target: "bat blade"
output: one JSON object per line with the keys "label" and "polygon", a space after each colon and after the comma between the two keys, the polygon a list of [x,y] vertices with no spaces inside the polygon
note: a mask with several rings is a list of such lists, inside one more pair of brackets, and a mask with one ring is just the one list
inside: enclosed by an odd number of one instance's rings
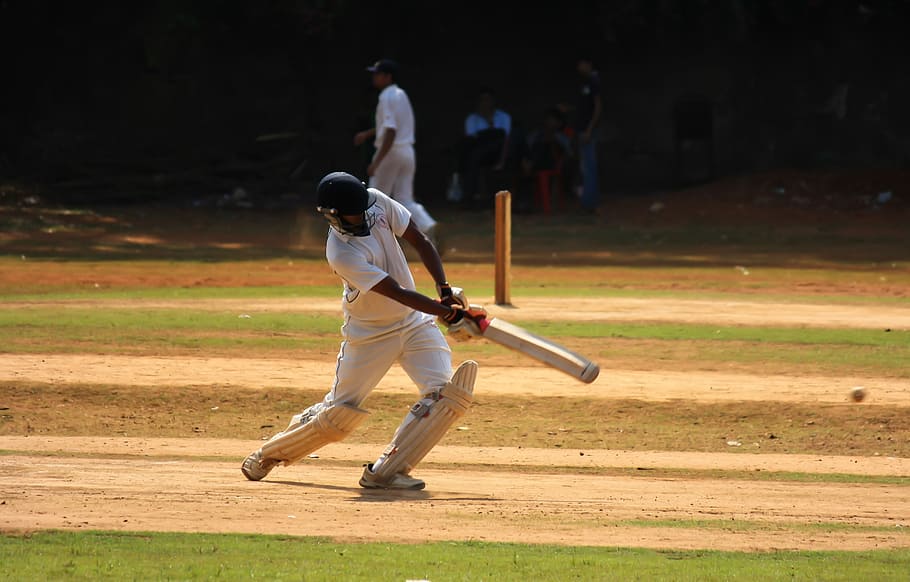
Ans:
{"label": "bat blade", "polygon": [[537,360],[546,365],[559,370],[585,383],[591,383],[598,377],[600,369],[598,365],[580,354],[575,353],[552,341],[534,334],[516,325],[507,322],[497,317],[488,320],[482,334],[484,338],[519,352]]}

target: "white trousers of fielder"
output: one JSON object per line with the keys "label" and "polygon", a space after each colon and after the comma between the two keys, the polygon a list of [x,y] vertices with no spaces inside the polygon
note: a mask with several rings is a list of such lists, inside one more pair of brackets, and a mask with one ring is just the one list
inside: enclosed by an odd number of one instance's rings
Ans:
{"label": "white trousers of fielder", "polygon": [[377,168],[374,175],[370,178],[369,186],[377,189],[388,195],[406,207],[411,213],[417,227],[425,233],[434,227],[437,223],[422,205],[415,201],[413,189],[414,176],[416,171],[416,158],[413,144],[398,144],[393,146]]}

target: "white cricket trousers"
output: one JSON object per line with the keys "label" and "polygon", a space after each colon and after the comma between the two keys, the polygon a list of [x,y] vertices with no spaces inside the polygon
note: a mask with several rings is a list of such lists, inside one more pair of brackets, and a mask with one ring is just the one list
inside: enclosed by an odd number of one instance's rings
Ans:
{"label": "white cricket trousers", "polygon": [[416,171],[416,158],[413,145],[409,144],[393,145],[370,179],[369,186],[377,189],[388,195],[403,205],[410,211],[416,225],[421,231],[425,233],[434,227],[437,223],[422,205],[415,201],[413,189],[414,176]]}
{"label": "white cricket trousers", "polygon": [[344,341],[338,354],[336,372],[333,386],[324,399],[324,404],[345,403],[360,406],[392,366],[397,361],[417,386],[421,397],[440,390],[451,378],[451,351],[434,319],[426,317],[401,330],[364,341]]}

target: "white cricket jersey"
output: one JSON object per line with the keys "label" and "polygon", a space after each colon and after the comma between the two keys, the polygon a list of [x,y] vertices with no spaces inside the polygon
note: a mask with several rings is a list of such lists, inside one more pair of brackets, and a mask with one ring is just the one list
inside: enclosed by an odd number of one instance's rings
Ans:
{"label": "white cricket jersey", "polygon": [[342,234],[330,227],[326,247],[326,256],[331,267],[345,282],[342,303],[345,321],[342,331],[348,340],[363,340],[396,331],[417,321],[423,314],[371,290],[377,284],[389,275],[403,288],[415,290],[416,286],[405,257],[396,237],[403,235],[410,221],[410,211],[377,189],[369,188],[376,196],[376,203],[367,210],[367,218],[372,224],[370,236],[360,237]]}
{"label": "white cricket jersey", "polygon": [[413,110],[406,92],[395,83],[386,87],[379,96],[375,114],[375,122],[376,134],[374,143],[376,148],[380,148],[387,129],[396,129],[394,145],[415,144],[415,120]]}

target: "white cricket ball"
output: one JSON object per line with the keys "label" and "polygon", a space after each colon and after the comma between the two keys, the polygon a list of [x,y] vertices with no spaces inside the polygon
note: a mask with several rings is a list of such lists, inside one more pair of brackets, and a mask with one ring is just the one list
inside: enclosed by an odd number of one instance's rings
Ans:
{"label": "white cricket ball", "polygon": [[867,396],[867,392],[865,388],[861,386],[856,386],[851,389],[850,394],[851,399],[856,402],[860,402],[864,400]]}

